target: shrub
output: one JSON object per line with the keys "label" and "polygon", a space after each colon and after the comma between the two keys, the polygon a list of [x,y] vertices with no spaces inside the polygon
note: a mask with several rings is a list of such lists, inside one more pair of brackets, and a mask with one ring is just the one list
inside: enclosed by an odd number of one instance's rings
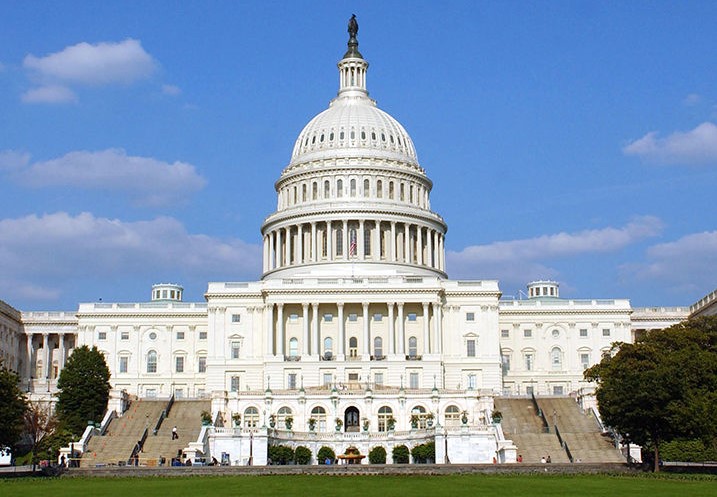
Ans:
{"label": "shrub", "polygon": [[319,464],[323,464],[328,458],[332,463],[335,459],[335,452],[331,448],[326,446],[322,446],[319,450],[317,454],[317,459]]}
{"label": "shrub", "polygon": [[705,445],[700,439],[695,440],[675,440],[668,442],[663,442],[660,450],[662,459],[666,461],[693,462],[700,462],[717,460],[717,449]]}
{"label": "shrub", "polygon": [[306,447],[302,446],[297,446],[294,452],[294,459],[297,464],[301,465],[305,465],[310,463],[312,454],[310,450]]}
{"label": "shrub", "polygon": [[269,458],[272,460],[273,464],[280,465],[284,465],[288,464],[294,460],[295,456],[294,451],[291,447],[281,445],[269,446]]}
{"label": "shrub", "polygon": [[411,449],[411,454],[415,463],[425,463],[435,460],[435,442],[429,442],[427,443],[418,445]]}
{"label": "shrub", "polygon": [[381,446],[376,446],[369,451],[368,457],[371,464],[386,464],[387,453],[385,448]]}
{"label": "shrub", "polygon": [[403,445],[398,445],[393,448],[392,452],[393,462],[397,464],[404,464],[409,463],[409,450],[407,446]]}

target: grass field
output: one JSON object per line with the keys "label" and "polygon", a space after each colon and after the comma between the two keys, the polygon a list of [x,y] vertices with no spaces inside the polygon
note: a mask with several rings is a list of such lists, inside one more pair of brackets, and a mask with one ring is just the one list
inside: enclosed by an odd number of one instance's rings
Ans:
{"label": "grass field", "polygon": [[499,495],[532,497],[557,496],[603,497],[638,496],[660,497],[664,496],[717,497],[717,478],[709,477],[641,476],[549,475],[544,476],[512,475],[391,476],[336,476],[316,475],[294,476],[280,476],[172,477],[166,478],[37,478],[0,481],[0,495],[4,497],[20,496],[25,497],[116,497],[157,496],[161,497],[280,496],[356,496],[400,497],[424,496],[495,496]]}

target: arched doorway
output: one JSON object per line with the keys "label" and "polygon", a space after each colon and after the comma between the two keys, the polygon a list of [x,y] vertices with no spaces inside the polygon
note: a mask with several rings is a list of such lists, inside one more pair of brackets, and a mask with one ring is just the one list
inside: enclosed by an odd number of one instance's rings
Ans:
{"label": "arched doorway", "polygon": [[344,416],[344,424],[346,432],[360,432],[360,419],[359,410],[355,407],[350,407],[346,409]]}

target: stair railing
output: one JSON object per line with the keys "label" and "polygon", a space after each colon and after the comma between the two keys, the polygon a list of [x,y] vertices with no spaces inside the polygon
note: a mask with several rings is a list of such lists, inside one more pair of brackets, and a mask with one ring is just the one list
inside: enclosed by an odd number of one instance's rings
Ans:
{"label": "stair railing", "polygon": [[134,461],[139,459],[139,454],[148,436],[149,430],[148,428],[145,428],[139,441],[134,447],[130,456],[127,461],[127,465],[132,465]]}
{"label": "stair railing", "polygon": [[572,464],[574,462],[572,454],[569,448],[568,444],[562,437],[559,430],[557,425],[554,425],[554,429],[557,436],[560,444],[563,449],[564,449],[569,460]]}
{"label": "stair railing", "polygon": [[164,419],[166,419],[174,402],[174,393],[170,398],[166,406],[161,413],[157,422],[153,430],[153,435],[156,437],[161,426]]}
{"label": "stair railing", "polygon": [[541,417],[543,427],[543,431],[546,433],[550,432],[549,424],[542,410],[538,404],[535,395],[531,391],[531,397],[534,408],[537,416]]}

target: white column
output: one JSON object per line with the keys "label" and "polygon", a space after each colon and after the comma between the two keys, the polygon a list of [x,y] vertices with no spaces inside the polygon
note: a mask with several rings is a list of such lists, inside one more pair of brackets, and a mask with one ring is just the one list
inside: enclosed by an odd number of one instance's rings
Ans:
{"label": "white column", "polygon": [[345,356],[345,330],[344,307],[344,303],[340,301],[337,305],[338,309],[339,331],[338,349],[337,353],[341,356]]}
{"label": "white column", "polygon": [[429,229],[427,231],[427,239],[426,237],[427,245],[427,249],[426,253],[427,261],[427,265],[431,267],[436,267],[434,266],[433,251],[433,230]]}
{"label": "white column", "polygon": [[362,261],[365,260],[364,241],[364,221],[362,218],[359,222],[359,229],[357,239],[357,249],[358,259]]}
{"label": "white column", "polygon": [[390,249],[390,258],[391,262],[396,262],[397,252],[396,228],[396,222],[391,220],[391,227],[390,246],[389,251]]}
{"label": "white column", "polygon": [[440,270],[445,271],[445,256],[444,241],[444,237],[442,234],[439,238],[440,252],[439,254],[440,258]]}
{"label": "white column", "polygon": [[416,230],[417,235],[416,238],[416,244],[417,262],[418,266],[423,264],[422,235],[422,227],[417,225]]}
{"label": "white column", "polygon": [[284,245],[285,251],[284,258],[284,262],[286,266],[291,266],[291,245],[292,247],[291,238],[291,227],[285,228],[285,238]]}
{"label": "white column", "polygon": [[422,354],[426,354],[430,353],[429,323],[429,302],[422,302],[423,316],[423,350]]}
{"label": "white column", "polygon": [[398,355],[405,355],[405,333],[404,310],[404,303],[402,302],[397,303],[398,309]]}
{"label": "white column", "polygon": [[389,354],[391,355],[395,354],[395,320],[394,311],[395,305],[392,301],[387,304],[388,309],[389,329]]}
{"label": "white column", "polygon": [[440,302],[435,302],[431,305],[433,306],[434,326],[434,331],[435,337],[434,344],[434,348],[433,352],[437,354],[442,354],[442,349],[441,345],[442,341],[442,308]]}
{"label": "white column", "polygon": [[265,308],[266,330],[265,332],[267,340],[267,345],[266,354],[270,356],[274,355],[274,337],[273,314],[273,304],[266,304]]}
{"label": "white column", "polygon": [[315,302],[312,306],[312,310],[313,318],[312,322],[313,330],[313,345],[312,347],[313,351],[316,355],[320,355],[319,332],[319,323],[320,319],[319,312],[319,304]]}
{"label": "white column", "polygon": [[263,241],[263,259],[262,263],[263,271],[264,272],[268,271],[268,266],[267,268],[268,260],[268,236],[264,234]]}
{"label": "white column", "polygon": [[367,302],[362,303],[363,311],[363,336],[362,343],[363,341],[362,351],[363,359],[366,360],[370,359],[370,349],[369,342],[370,338],[369,323],[369,303]]}
{"label": "white column", "polygon": [[310,355],[310,350],[309,346],[310,342],[309,327],[309,305],[305,303],[302,306],[303,313],[302,317],[303,321],[303,336],[302,355]]}
{"label": "white column", "polygon": [[65,342],[65,338],[64,334],[60,334],[59,337],[60,341],[59,342],[59,351],[60,355],[59,360],[59,369],[61,370],[64,368],[66,359]]}
{"label": "white column", "polygon": [[303,264],[304,260],[304,255],[303,224],[298,224],[298,230],[297,251],[296,260],[297,264]]}
{"label": "white column", "polygon": [[285,329],[283,314],[283,304],[279,303],[277,306],[277,354],[283,358],[285,354],[285,344],[284,327]]}
{"label": "white column", "polygon": [[410,262],[409,243],[409,232],[410,232],[408,223],[404,223],[404,263],[408,263]]}
{"label": "white column", "polygon": [[49,365],[50,360],[49,341],[49,333],[43,333],[43,357],[44,355],[43,364],[43,368],[42,375],[43,373],[43,378],[47,380],[49,377],[49,370],[50,372]]}
{"label": "white column", "polygon": [[373,259],[380,262],[381,256],[381,224],[379,219],[376,219],[374,223],[375,228],[375,232],[373,240]]}
{"label": "white column", "polygon": [[35,366],[33,362],[33,356],[34,352],[33,347],[33,334],[31,333],[27,335],[27,378],[31,378],[35,376]]}
{"label": "white column", "polygon": [[316,263],[317,259],[318,248],[317,241],[317,233],[316,222],[312,222],[311,225],[311,261]]}
{"label": "white column", "polygon": [[327,221],[327,254],[328,260],[333,261],[334,259],[333,244],[332,221]]}
{"label": "white column", "polygon": [[280,268],[283,264],[283,256],[282,233],[282,229],[280,228],[276,230],[276,245],[275,250],[276,262],[275,267]]}

